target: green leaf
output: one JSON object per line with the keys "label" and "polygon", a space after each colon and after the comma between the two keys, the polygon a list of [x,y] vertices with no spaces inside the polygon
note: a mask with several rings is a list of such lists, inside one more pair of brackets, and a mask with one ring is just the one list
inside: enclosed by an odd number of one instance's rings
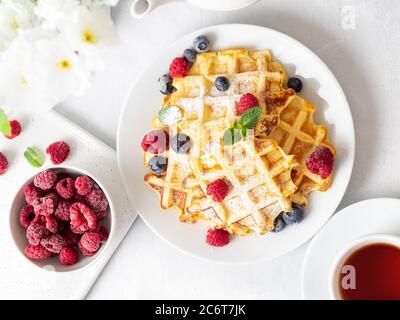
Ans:
{"label": "green leaf", "polygon": [[238,142],[242,139],[242,129],[238,129],[230,128],[231,129],[227,129],[224,134],[224,145],[232,145]]}
{"label": "green leaf", "polygon": [[261,113],[261,108],[259,107],[254,107],[244,112],[242,116],[241,115],[240,123],[242,126],[248,129],[250,129],[254,128],[257,124],[259,120]]}
{"label": "green leaf", "polygon": [[42,158],[39,154],[34,148],[30,147],[28,147],[24,153],[24,156],[26,159],[30,164],[31,165],[36,168],[40,168],[43,164],[44,162]]}
{"label": "green leaf", "polygon": [[182,119],[182,112],[180,108],[176,106],[172,106],[168,107],[164,107],[159,111],[158,116],[161,123],[165,125],[171,125],[176,123]]}
{"label": "green leaf", "polygon": [[0,109],[0,133],[4,134],[5,135],[11,135],[11,128],[9,120],[7,116],[7,115],[3,109]]}
{"label": "green leaf", "polygon": [[243,127],[243,125],[239,122],[235,120],[233,128],[236,129],[242,129]]}

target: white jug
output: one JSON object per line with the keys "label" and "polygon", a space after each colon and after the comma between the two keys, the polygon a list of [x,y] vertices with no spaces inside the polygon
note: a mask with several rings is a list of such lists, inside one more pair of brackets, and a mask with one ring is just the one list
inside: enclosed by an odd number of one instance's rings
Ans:
{"label": "white jug", "polygon": [[223,11],[227,11],[240,9],[248,6],[258,1],[259,0],[134,0],[131,6],[130,11],[132,16],[139,19],[145,16],[150,12],[156,8],[167,3],[179,1],[186,1],[194,5],[205,9]]}

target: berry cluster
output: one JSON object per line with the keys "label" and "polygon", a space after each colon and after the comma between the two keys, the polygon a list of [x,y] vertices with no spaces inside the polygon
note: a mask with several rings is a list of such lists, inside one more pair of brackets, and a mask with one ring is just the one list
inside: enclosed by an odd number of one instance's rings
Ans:
{"label": "berry cluster", "polygon": [[79,252],[84,256],[93,256],[108,237],[108,229],[100,225],[101,221],[106,217],[109,211],[109,205],[105,194],[94,182],[89,176],[81,176],[74,178],[64,173],[57,173],[52,170],[45,170],[37,175],[31,184],[27,185],[24,190],[26,204],[21,210],[19,216],[20,225],[25,229],[28,243],[24,251],[26,256],[31,259],[44,259],[57,255],[62,265],[73,265],[79,261]]}

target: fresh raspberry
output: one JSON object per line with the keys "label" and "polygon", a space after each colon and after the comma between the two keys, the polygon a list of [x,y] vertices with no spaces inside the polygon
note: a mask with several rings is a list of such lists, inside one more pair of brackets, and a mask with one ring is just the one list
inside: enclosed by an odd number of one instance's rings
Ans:
{"label": "fresh raspberry", "polygon": [[47,236],[48,236],[48,232],[45,227],[42,224],[32,223],[31,224],[27,229],[26,234],[26,236],[30,245],[34,245],[35,246],[40,244],[41,239]]}
{"label": "fresh raspberry", "polygon": [[72,245],[77,245],[80,239],[80,235],[72,232],[70,228],[68,227],[66,227],[61,233],[61,234],[65,240],[67,245],[71,246]]}
{"label": "fresh raspberry", "polygon": [[66,246],[66,242],[64,238],[59,234],[54,234],[47,237],[41,239],[40,244],[50,252],[55,253],[60,253],[61,250]]}
{"label": "fresh raspberry", "polygon": [[56,207],[56,203],[52,197],[51,197],[46,196],[41,198],[34,200],[33,205],[34,211],[36,215],[39,215],[48,216],[54,213]]}
{"label": "fresh raspberry", "polygon": [[229,187],[225,180],[223,179],[218,179],[208,184],[206,190],[208,195],[212,197],[214,201],[219,202],[223,201],[224,199],[227,195],[229,191]]}
{"label": "fresh raspberry", "polygon": [[54,171],[50,170],[45,170],[37,175],[34,179],[34,185],[44,191],[48,191],[55,186],[57,179],[57,175]]}
{"label": "fresh raspberry", "polygon": [[60,200],[58,205],[54,212],[55,217],[60,220],[65,221],[69,221],[70,219],[70,211],[71,201],[62,199],[63,200]]}
{"label": "fresh raspberry", "polygon": [[80,241],[78,244],[78,247],[83,256],[89,257],[93,256],[96,252],[93,252],[89,251],[82,246],[82,245]]}
{"label": "fresh raspberry", "polygon": [[68,144],[62,141],[57,141],[48,146],[47,150],[46,148],[46,153],[50,155],[51,161],[54,164],[60,164],[64,162],[68,157],[70,152],[70,148]]}
{"label": "fresh raspberry", "polygon": [[142,149],[146,152],[148,152],[154,154],[160,154],[169,148],[169,137],[168,132],[161,130],[152,130],[144,136],[141,143]]}
{"label": "fresh raspberry", "polygon": [[87,195],[94,187],[94,182],[90,177],[86,176],[78,176],[75,181],[75,185],[76,193],[83,196]]}
{"label": "fresh raspberry", "polygon": [[21,226],[25,229],[27,229],[33,221],[35,219],[35,215],[33,207],[30,205],[25,205],[21,210],[19,216],[19,221]]}
{"label": "fresh raspberry", "polygon": [[313,173],[320,175],[324,180],[332,173],[333,169],[334,160],[334,156],[332,152],[328,147],[320,146],[315,149],[312,153],[307,160],[306,165],[309,170]]}
{"label": "fresh raspberry", "polygon": [[97,252],[100,246],[101,242],[101,236],[96,232],[86,232],[81,238],[79,243],[80,243],[82,247],[88,251],[93,252]]}
{"label": "fresh raspberry", "polygon": [[85,198],[88,205],[95,211],[103,211],[107,210],[108,206],[108,201],[104,193],[101,189],[93,189]]}
{"label": "fresh raspberry", "polygon": [[101,243],[103,243],[107,241],[109,236],[109,233],[106,227],[102,226],[100,226],[98,233],[99,233],[101,241]]}
{"label": "fresh raspberry", "polygon": [[48,258],[50,256],[50,252],[47,250],[41,245],[33,246],[35,245],[27,245],[29,246],[25,247],[24,252],[27,257],[31,259],[39,260]]}
{"label": "fresh raspberry", "polygon": [[258,99],[251,93],[247,93],[242,95],[237,105],[237,112],[239,115],[250,109],[259,105]]}
{"label": "fresh raspberry", "polygon": [[28,184],[24,189],[25,201],[30,205],[32,205],[33,201],[41,197],[42,197],[42,191],[38,188],[33,185],[34,184]]}
{"label": "fresh raspberry", "polygon": [[45,226],[46,222],[46,217],[42,215],[38,214],[36,214],[32,222],[32,223],[36,223],[41,224]]}
{"label": "fresh raspberry", "polygon": [[48,230],[52,233],[57,233],[59,230],[59,228],[57,220],[55,216],[53,215],[49,215],[51,216],[46,216],[46,222],[45,226],[47,230]]}
{"label": "fresh raspberry", "polygon": [[11,129],[11,134],[9,135],[3,135],[8,139],[12,139],[20,135],[21,131],[21,127],[20,123],[16,120],[12,120],[9,122]]}
{"label": "fresh raspberry", "polygon": [[57,193],[52,191],[53,192],[49,192],[45,197],[53,199],[55,205],[55,209],[57,207],[60,200],[60,198]]}
{"label": "fresh raspberry", "polygon": [[209,229],[207,233],[206,239],[206,243],[211,246],[218,247],[222,247],[227,245],[230,241],[230,233],[224,230],[220,229]]}
{"label": "fresh raspberry", "polygon": [[79,260],[79,255],[77,251],[71,247],[64,247],[60,252],[59,258],[62,265],[72,265],[78,262]]}
{"label": "fresh raspberry", "polygon": [[104,210],[106,211],[95,211],[94,213],[96,216],[97,221],[101,221],[105,219],[105,218],[108,214],[108,210]]}
{"label": "fresh raspberry", "polygon": [[71,205],[70,209],[71,231],[75,233],[82,234],[90,229],[91,230],[95,230],[98,226],[95,214],[93,212],[88,206],[80,202],[78,202]]}
{"label": "fresh raspberry", "polygon": [[189,69],[189,65],[187,61],[182,57],[178,57],[174,59],[173,60],[170,65],[169,70],[171,79],[172,78],[181,77],[185,77],[187,74]]}
{"label": "fresh raspberry", "polygon": [[74,181],[73,179],[68,177],[58,182],[56,186],[56,190],[59,195],[63,198],[66,199],[70,199],[74,196],[75,192]]}
{"label": "fresh raspberry", "polygon": [[6,157],[5,157],[3,153],[0,152],[0,176],[4,174],[5,174],[6,170],[7,172],[8,166],[8,161]]}

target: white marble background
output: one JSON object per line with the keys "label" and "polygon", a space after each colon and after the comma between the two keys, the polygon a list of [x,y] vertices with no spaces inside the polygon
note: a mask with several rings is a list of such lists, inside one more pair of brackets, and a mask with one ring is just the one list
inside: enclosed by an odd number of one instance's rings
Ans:
{"label": "white marble background", "polygon": [[[339,80],[348,98],[355,122],[357,147],[355,167],[348,191],[339,208],[363,199],[385,196],[397,197],[399,193],[400,177],[400,149],[396,144],[400,131],[400,107],[398,103],[400,64],[400,2],[395,0],[300,0],[262,0],[249,8],[234,12],[212,12],[199,9],[182,2],[163,6],[140,21],[130,18],[128,10],[130,0],[120,0],[120,4],[112,11],[121,37],[121,45],[108,59],[107,68],[98,78],[92,89],[82,98],[70,99],[56,109],[115,148],[119,111],[127,91],[141,70],[163,51],[164,47],[182,35],[206,26],[225,23],[246,23],[262,25],[284,32],[304,43],[323,59]],[[185,255],[168,246],[155,236],[139,218],[87,297],[91,299],[201,298],[216,299],[301,299],[301,267],[307,244],[289,254],[274,261],[244,266],[231,266],[209,263]]]}

